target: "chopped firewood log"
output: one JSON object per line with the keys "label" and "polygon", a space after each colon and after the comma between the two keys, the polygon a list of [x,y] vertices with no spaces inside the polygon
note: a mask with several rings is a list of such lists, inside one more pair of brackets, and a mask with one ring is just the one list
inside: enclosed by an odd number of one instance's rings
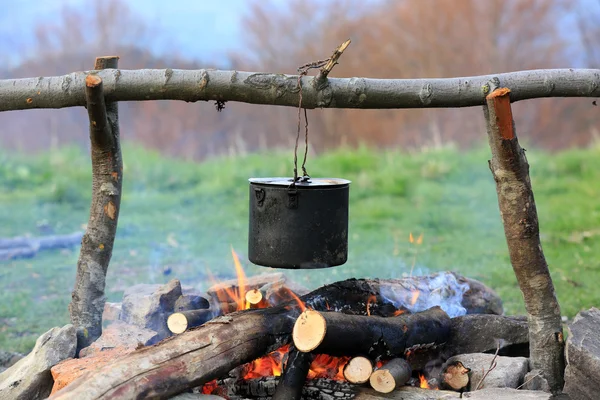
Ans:
{"label": "chopped firewood log", "polygon": [[[300,313],[300,305],[294,300],[276,307],[238,312],[214,319],[197,328],[166,339],[155,345],[137,350],[119,359],[95,373],[84,375],[54,395],[52,399],[75,399],[79,400],[104,399],[118,400],[145,397],[168,397],[221,377],[239,365],[252,361],[290,342],[295,320]],[[352,279],[325,286],[301,297],[302,301],[316,310],[328,310],[328,305],[341,307],[346,298],[357,298],[357,293],[362,295],[363,306],[346,307],[347,312],[366,314],[366,301],[382,281],[357,280]],[[410,340],[405,339],[405,346],[409,347],[419,342],[418,335],[422,334],[426,341],[430,336],[426,322],[421,330],[411,324],[407,324],[407,332],[398,336],[403,337],[410,333]],[[368,326],[377,319],[398,320],[409,315],[402,315],[391,318],[366,317]],[[345,342],[353,343],[352,334],[345,332],[340,336]],[[493,296],[488,298],[491,303],[484,308],[491,313],[496,303]],[[379,332],[379,337],[384,338],[383,332]],[[363,352],[355,355],[364,355],[370,352]],[[351,317],[337,313],[327,313]],[[377,340],[376,347],[381,346]],[[468,332],[462,334],[468,337]]]}
{"label": "chopped firewood log", "polygon": [[272,305],[276,305],[282,302],[291,300],[298,296],[285,285],[285,279],[281,279],[266,284],[259,288],[255,288],[251,289],[246,292],[245,298],[251,308],[263,308]]}
{"label": "chopped firewood log", "polygon": [[345,379],[351,383],[357,384],[361,384],[367,382],[371,376],[373,372],[373,366],[371,362],[368,358],[362,356],[358,356],[352,358],[345,366],[343,372]]}
{"label": "chopped firewood log", "polygon": [[369,380],[371,387],[378,392],[383,393],[389,393],[405,384],[411,376],[412,370],[409,363],[405,359],[399,358],[395,358],[386,363],[383,367],[373,372]]}
{"label": "chopped firewood log", "polygon": [[170,331],[175,334],[181,334],[190,328],[199,326],[213,319],[213,311],[209,309],[202,309],[198,310],[191,310],[174,313],[169,316],[167,320],[167,325]]}
{"label": "chopped firewood log", "polygon": [[443,370],[442,369],[441,378],[442,388],[446,389],[450,389],[461,392],[465,390],[469,383],[469,373],[471,369],[466,367],[459,361],[455,361],[445,366]]}
{"label": "chopped firewood log", "polygon": [[311,363],[313,359],[313,354],[301,352],[292,347],[288,354],[288,359],[282,376],[275,392],[273,395],[272,400],[301,400],[302,392]]}
{"label": "chopped firewood log", "polygon": [[365,316],[351,315],[334,312],[320,312],[313,310],[307,310],[300,315],[296,321],[293,332],[293,341],[297,349],[304,352],[312,352],[337,356],[345,356],[367,355],[371,358],[401,356],[407,348],[419,343],[442,343],[448,340],[450,332],[450,319],[446,313],[438,307],[433,307],[428,310],[419,313],[402,315],[387,318],[372,316]]}
{"label": "chopped firewood log", "polygon": [[246,292],[245,299],[248,304],[250,308],[264,308],[269,306],[266,295],[259,289],[253,289]]}

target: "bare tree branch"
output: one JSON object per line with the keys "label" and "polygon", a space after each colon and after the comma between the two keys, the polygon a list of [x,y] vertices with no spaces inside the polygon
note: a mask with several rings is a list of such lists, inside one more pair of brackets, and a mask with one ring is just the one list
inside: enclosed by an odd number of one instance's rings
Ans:
{"label": "bare tree branch", "polygon": [[[181,100],[190,102],[205,100],[236,101],[257,104],[265,104],[298,107],[298,76],[292,75],[212,70],[179,70],[169,69],[113,70],[77,72],[62,76],[31,78],[11,80],[0,80],[0,111],[40,108],[59,108],[85,105],[85,77],[90,73],[96,73],[103,81],[106,101]],[[485,105],[485,97],[495,87],[508,87],[511,91],[510,96],[511,102],[542,97],[600,97],[600,69],[550,69],[525,71],[481,76],[440,79],[380,79],[358,78],[328,78],[329,85],[316,90],[311,83],[314,77],[302,77],[303,108],[360,108],[365,109],[466,107]]]}

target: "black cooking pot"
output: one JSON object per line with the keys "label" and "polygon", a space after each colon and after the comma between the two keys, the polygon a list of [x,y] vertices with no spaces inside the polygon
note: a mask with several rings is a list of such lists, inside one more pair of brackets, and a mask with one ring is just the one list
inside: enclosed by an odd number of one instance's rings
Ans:
{"label": "black cooking pot", "polygon": [[293,180],[289,178],[251,178],[250,183],[249,237],[249,260],[255,264],[269,267],[294,269],[325,268],[344,264],[347,260],[348,238],[348,206],[350,181],[336,178],[316,178],[304,179],[292,185]]}

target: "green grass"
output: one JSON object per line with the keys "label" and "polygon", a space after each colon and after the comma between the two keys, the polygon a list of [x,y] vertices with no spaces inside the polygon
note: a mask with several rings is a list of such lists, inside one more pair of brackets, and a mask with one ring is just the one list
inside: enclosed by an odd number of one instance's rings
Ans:
{"label": "green grass", "polygon": [[[487,165],[489,150],[483,148],[465,153],[450,148],[413,153],[395,151],[377,152],[364,148],[353,150],[342,149],[309,159],[308,168],[313,175],[351,179],[349,263],[332,269],[288,272],[290,277],[310,287],[350,277],[400,277],[414,268],[418,274],[450,269],[483,281],[502,295],[507,313],[524,313],[524,306],[509,261],[498,209],[494,183]],[[246,252],[248,221],[248,177],[287,176],[291,172],[290,152],[215,159],[198,164],[168,159],[138,147],[126,146],[123,197],[116,243],[107,279],[107,299],[118,302],[125,287],[137,283],[163,283],[176,276],[188,285],[209,286],[209,272],[219,279],[233,277],[230,246],[243,256]],[[534,151],[528,153],[544,248],[564,315],[572,316],[582,309],[600,305],[600,233],[600,148],[550,154]],[[91,169],[88,155],[77,149],[64,149],[35,156],[0,154],[0,237],[40,234],[40,226],[50,227],[57,233],[71,233],[87,223],[91,186]],[[68,322],[67,308],[74,280],[78,249],[42,252],[33,259],[0,262],[0,348],[27,352],[41,332]],[[409,243],[409,233],[423,236],[422,246]],[[246,264],[247,274],[259,273],[266,269]],[[172,271],[169,276],[162,273],[167,265]]]}

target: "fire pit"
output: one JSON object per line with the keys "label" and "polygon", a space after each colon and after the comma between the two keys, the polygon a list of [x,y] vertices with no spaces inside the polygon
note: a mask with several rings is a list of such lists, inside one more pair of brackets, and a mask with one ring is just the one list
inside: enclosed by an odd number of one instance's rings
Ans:
{"label": "fire pit", "polygon": [[[246,278],[237,255],[233,252],[238,278],[218,283],[203,293],[182,293],[177,280],[167,285],[172,292],[179,293],[170,310],[164,305],[158,306],[165,317],[162,323],[176,335],[153,346],[137,349],[120,360],[93,361],[103,354],[83,351],[83,358],[66,361],[52,369],[60,388],[55,387],[53,399],[76,398],[99,398],[95,388],[107,388],[104,396],[118,398],[147,397],[169,398],[170,394],[186,391],[230,399],[334,399],[419,398],[421,391],[456,396],[489,380],[473,373],[481,368],[482,361],[462,363],[456,356],[467,353],[485,353],[496,362],[505,356],[527,356],[527,325],[524,319],[502,316],[501,300],[492,290],[477,281],[449,272],[395,279],[352,279],[327,285],[310,292],[295,285],[280,272]],[[88,376],[70,384],[64,380],[65,370],[78,371],[71,381],[88,370]],[[518,384],[522,383],[526,368],[519,372]],[[511,357],[525,364],[526,358]],[[157,288],[163,297],[166,289]],[[123,305],[129,304],[126,293]]]}

